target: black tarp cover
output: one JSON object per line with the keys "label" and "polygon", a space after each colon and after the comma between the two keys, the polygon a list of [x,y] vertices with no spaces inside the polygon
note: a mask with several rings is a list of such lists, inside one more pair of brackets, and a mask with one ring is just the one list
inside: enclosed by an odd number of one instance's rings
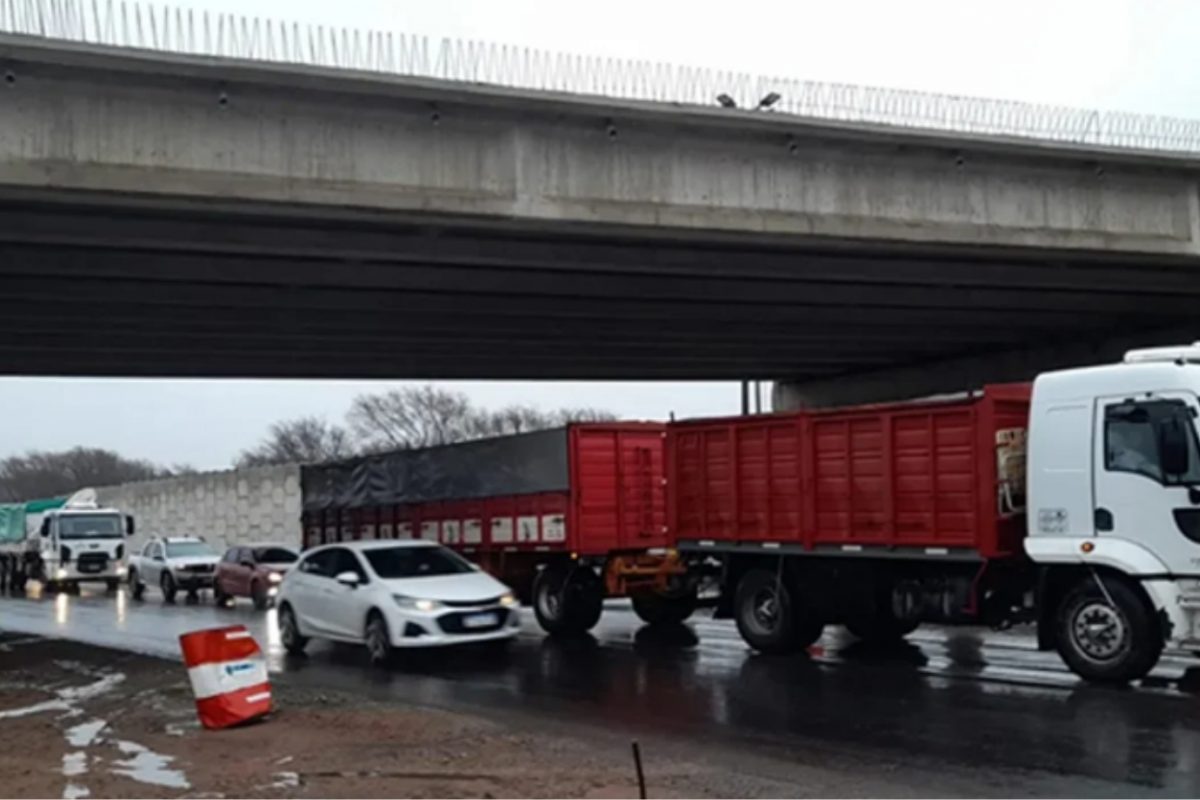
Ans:
{"label": "black tarp cover", "polygon": [[301,475],[304,511],[312,511],[527,494],[569,490],[567,427],[417,450],[396,451],[325,464],[303,466]]}

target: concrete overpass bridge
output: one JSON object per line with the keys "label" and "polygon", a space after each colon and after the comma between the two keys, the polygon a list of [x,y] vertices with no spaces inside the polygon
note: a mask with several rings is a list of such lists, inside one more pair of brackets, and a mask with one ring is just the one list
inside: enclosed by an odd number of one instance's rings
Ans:
{"label": "concrete overpass bridge", "polygon": [[990,131],[949,131],[678,103],[541,91],[331,67],[126,48],[5,33],[0,44],[0,373],[34,375],[483,378],[780,379],[783,403],[861,400],[958,388],[985,380],[1021,377],[1040,367],[1108,356],[1128,344],[1200,335],[1200,124],[1127,119],[1110,138],[1053,141]]}

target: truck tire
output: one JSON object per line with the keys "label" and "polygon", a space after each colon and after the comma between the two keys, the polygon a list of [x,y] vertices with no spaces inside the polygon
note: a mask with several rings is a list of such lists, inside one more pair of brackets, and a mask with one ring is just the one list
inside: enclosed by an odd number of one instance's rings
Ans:
{"label": "truck tire", "polygon": [[163,597],[164,602],[170,604],[174,604],[176,599],[177,589],[174,579],[169,571],[164,570],[160,579],[160,587]]}
{"label": "truck tire", "polygon": [[650,625],[662,625],[679,624],[689,618],[696,609],[697,597],[694,588],[680,594],[668,595],[655,592],[642,593],[631,596],[631,600],[634,611],[641,620]]}
{"label": "truck tire", "polygon": [[301,635],[294,613],[290,605],[285,603],[280,609],[279,616],[280,639],[287,652],[293,655],[299,655],[303,654],[308,643],[308,637]]}
{"label": "truck tire", "polygon": [[145,585],[141,582],[140,577],[136,570],[130,570],[128,578],[130,593],[133,599],[139,601],[143,599],[145,590]]}
{"label": "truck tire", "polygon": [[583,633],[594,627],[602,612],[603,593],[594,574],[586,568],[571,568],[552,566],[540,571],[534,581],[533,594],[533,604],[536,618],[543,629],[553,635],[570,635]]}
{"label": "truck tire", "polygon": [[[1123,683],[1143,678],[1157,663],[1165,643],[1153,610],[1145,600],[1127,581],[1110,576],[1088,575],[1066,594],[1057,610],[1056,621],[1057,646],[1060,656],[1073,672],[1088,681],[1103,683]],[[1108,596],[1098,584],[1101,580]]]}
{"label": "truck tire", "polygon": [[[757,569],[747,573],[738,584],[734,602],[734,612],[739,632],[744,640],[754,649],[767,654],[779,654],[792,653],[802,648],[801,627],[797,618],[797,611],[792,592],[785,581],[773,571]],[[811,635],[811,629],[804,632]]]}

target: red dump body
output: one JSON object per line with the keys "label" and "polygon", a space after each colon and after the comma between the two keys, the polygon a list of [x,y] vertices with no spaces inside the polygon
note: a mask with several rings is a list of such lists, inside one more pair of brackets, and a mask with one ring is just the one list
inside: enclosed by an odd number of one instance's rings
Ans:
{"label": "red dump body", "polygon": [[747,544],[834,551],[901,551],[905,554],[958,552],[992,559],[1019,554],[1024,520],[1013,511],[1011,497],[1024,494],[1024,434],[1027,427],[1031,387],[1027,384],[993,385],[971,396],[955,399],[671,423],[668,436],[669,526],[677,543]]}
{"label": "red dump body", "polygon": [[[399,478],[387,487],[388,475],[403,474],[397,467],[372,470],[369,458],[334,465],[305,468],[305,547],[338,540],[373,538],[422,538],[438,541],[467,553],[560,551],[594,555],[667,546],[664,478],[666,425],[655,423],[578,423],[559,430],[373,457],[377,460],[406,460],[411,453],[410,481]],[[419,502],[404,501],[406,490],[432,474],[446,477],[436,489],[424,488]],[[521,485],[521,493],[492,493],[473,482],[480,474],[494,486]],[[374,482],[395,499],[384,503],[369,492],[350,491],[354,486]],[[517,476],[506,483],[502,475]],[[337,472],[331,480],[324,474]]]}

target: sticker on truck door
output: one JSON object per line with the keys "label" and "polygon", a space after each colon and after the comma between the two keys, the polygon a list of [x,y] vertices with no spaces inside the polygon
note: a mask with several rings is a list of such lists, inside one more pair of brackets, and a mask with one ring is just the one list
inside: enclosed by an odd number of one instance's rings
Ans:
{"label": "sticker on truck door", "polygon": [[1069,520],[1067,508],[1043,508],[1038,510],[1038,532],[1046,534],[1060,534],[1067,533],[1069,529]]}
{"label": "sticker on truck door", "polygon": [[491,541],[494,543],[512,543],[514,540],[514,531],[512,518],[504,517],[502,518],[493,518],[491,521]]}
{"label": "sticker on truck door", "polygon": [[538,539],[538,517],[534,516],[520,516],[517,521],[517,542],[536,542]]}
{"label": "sticker on truck door", "polygon": [[543,541],[547,543],[555,543],[564,542],[566,538],[565,525],[565,517],[560,514],[542,516],[542,531]]}

